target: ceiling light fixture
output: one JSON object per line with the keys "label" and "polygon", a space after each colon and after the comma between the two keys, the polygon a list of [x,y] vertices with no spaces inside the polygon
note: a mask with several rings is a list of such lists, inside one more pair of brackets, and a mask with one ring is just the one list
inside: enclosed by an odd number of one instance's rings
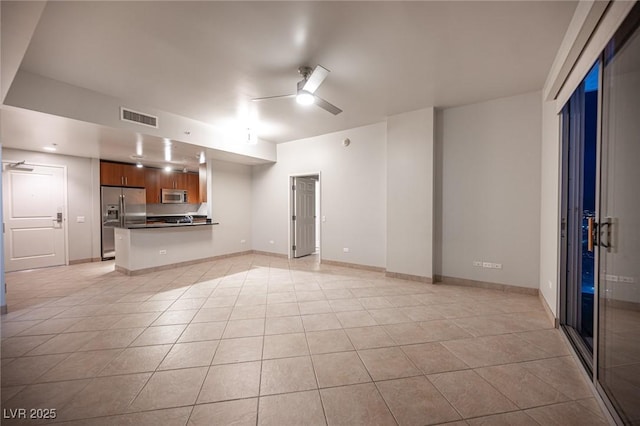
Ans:
{"label": "ceiling light fixture", "polygon": [[169,166],[167,166],[163,169],[167,172],[171,172],[172,170],[173,169]]}
{"label": "ceiling light fixture", "polygon": [[136,167],[141,168],[143,167],[142,163],[138,162],[136,165]]}
{"label": "ceiling light fixture", "polygon": [[143,155],[143,139],[142,135],[138,133],[137,135],[136,133],[136,155],[141,156]]}
{"label": "ceiling light fixture", "polygon": [[55,147],[50,146],[47,146],[43,147],[43,150],[51,152],[53,152],[57,150]]}
{"label": "ceiling light fixture", "polygon": [[299,90],[296,96],[296,102],[301,105],[310,105],[314,103],[315,103],[315,99],[313,95],[307,91],[303,90]]}
{"label": "ceiling light fixture", "polygon": [[204,151],[201,151],[198,157],[199,164],[204,164],[206,161],[205,155]]}

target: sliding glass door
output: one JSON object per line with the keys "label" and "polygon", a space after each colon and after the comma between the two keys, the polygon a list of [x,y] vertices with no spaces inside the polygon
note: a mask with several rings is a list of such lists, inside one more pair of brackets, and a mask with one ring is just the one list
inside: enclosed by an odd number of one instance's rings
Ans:
{"label": "sliding glass door", "polygon": [[593,363],[594,331],[595,259],[595,247],[592,232],[595,224],[596,204],[597,138],[599,82],[599,64],[595,64],[587,76],[576,90],[562,112],[563,134],[563,202],[562,229],[563,285],[561,322],[586,366],[591,370]]}
{"label": "sliding glass door", "polygon": [[597,365],[597,383],[625,424],[640,425],[640,32],[638,28],[640,16],[637,5],[605,51],[603,74],[603,97],[600,198],[599,221],[600,225],[599,270],[599,319]]}
{"label": "sliding glass door", "polygon": [[560,320],[563,328],[591,376],[596,387],[616,421],[621,424],[640,425],[640,3],[635,5],[595,65],[564,107],[562,113],[562,182],[561,253],[562,259]]}

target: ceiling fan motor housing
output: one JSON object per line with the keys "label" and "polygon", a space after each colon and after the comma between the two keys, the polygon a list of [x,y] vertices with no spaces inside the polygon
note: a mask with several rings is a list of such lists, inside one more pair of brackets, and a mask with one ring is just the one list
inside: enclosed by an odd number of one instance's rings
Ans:
{"label": "ceiling fan motor housing", "polygon": [[302,66],[298,68],[299,75],[300,74],[304,79],[304,81],[308,80],[309,77],[313,71],[314,70],[310,67],[306,66]]}

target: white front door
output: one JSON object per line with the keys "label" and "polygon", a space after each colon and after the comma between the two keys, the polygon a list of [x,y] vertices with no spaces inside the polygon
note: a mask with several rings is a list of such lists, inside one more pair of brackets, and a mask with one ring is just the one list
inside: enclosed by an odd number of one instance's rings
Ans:
{"label": "white front door", "polygon": [[5,267],[7,272],[27,269],[62,265],[66,264],[64,217],[65,208],[64,168],[52,166],[40,166],[25,164],[15,166],[5,163],[3,167],[3,196]]}
{"label": "white front door", "polygon": [[315,179],[306,177],[294,177],[294,223],[294,257],[298,258],[304,256],[314,253],[315,249],[316,241],[315,200]]}

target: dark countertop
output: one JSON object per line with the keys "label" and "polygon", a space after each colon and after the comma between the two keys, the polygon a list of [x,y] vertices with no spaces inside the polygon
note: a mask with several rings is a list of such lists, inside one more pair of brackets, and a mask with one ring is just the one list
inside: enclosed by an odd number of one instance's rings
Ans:
{"label": "dark countertop", "polygon": [[206,226],[217,225],[220,223],[216,222],[206,222],[204,223],[161,223],[139,224],[128,225],[122,228],[125,229],[148,229],[165,228],[188,227]]}
{"label": "dark countertop", "polygon": [[147,214],[147,218],[181,218],[187,216],[191,216],[194,218],[205,218],[207,217],[206,213],[205,215],[191,214],[187,213],[181,214],[176,213],[172,214]]}

